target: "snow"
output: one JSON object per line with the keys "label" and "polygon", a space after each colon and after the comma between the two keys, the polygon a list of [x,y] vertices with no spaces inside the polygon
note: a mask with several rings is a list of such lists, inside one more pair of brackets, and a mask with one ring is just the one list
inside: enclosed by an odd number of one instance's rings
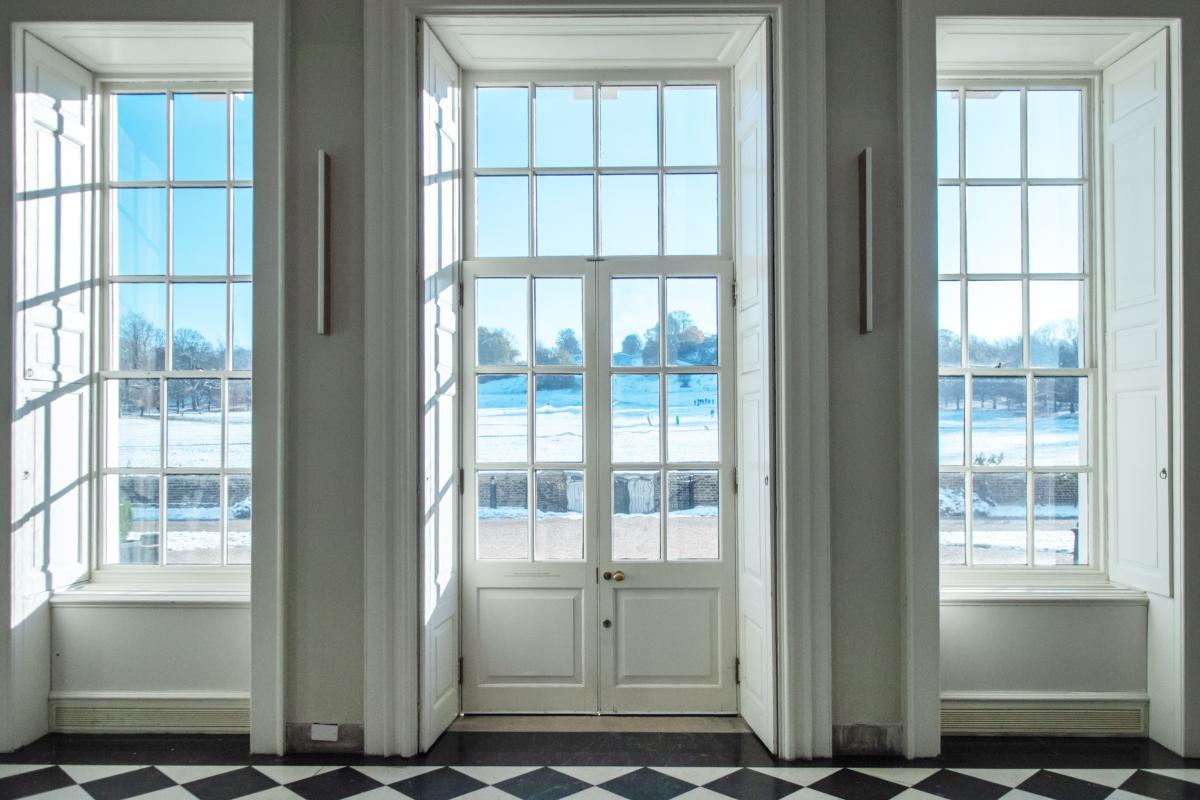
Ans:
{"label": "snow", "polygon": [[[999,465],[1022,466],[1026,465],[1026,420],[1023,412],[1004,409],[993,410],[976,408],[973,412],[973,457],[1001,457]],[[1081,455],[1080,422],[1078,413],[1063,412],[1050,416],[1036,416],[1034,422],[1035,463],[1039,466],[1080,465],[1086,461]],[[940,463],[947,465],[962,465],[964,442],[964,410],[941,407],[939,411],[939,445]]]}
{"label": "snow", "polygon": [[[217,411],[189,412],[178,415],[169,412],[167,422],[167,456],[168,466],[178,467],[221,468],[221,411]],[[159,416],[147,414],[143,416],[119,416],[116,422],[116,463],[109,466],[117,467],[160,467],[161,433]],[[228,466],[238,468],[251,467],[251,411],[231,411],[228,415],[229,461]]]}

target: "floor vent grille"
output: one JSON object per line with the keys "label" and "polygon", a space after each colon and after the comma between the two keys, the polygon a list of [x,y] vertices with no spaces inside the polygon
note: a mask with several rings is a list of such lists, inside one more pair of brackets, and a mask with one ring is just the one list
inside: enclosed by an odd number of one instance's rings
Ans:
{"label": "floor vent grille", "polygon": [[51,698],[51,723],[54,731],[74,733],[124,732],[151,733],[244,733],[250,730],[250,715],[248,702],[239,698],[228,698],[199,700],[188,698],[174,702],[162,699],[133,700],[126,698],[119,700],[95,700],[77,699],[69,701],[58,700]]}
{"label": "floor vent grille", "polygon": [[1018,707],[997,703],[987,703],[970,706],[948,705],[944,702],[941,714],[942,733],[948,735],[960,734],[991,735],[1003,734],[1022,735],[1103,736],[1144,736],[1146,732],[1146,710],[1144,704],[1131,703],[1122,707],[1072,707],[1066,703],[1039,707]]}

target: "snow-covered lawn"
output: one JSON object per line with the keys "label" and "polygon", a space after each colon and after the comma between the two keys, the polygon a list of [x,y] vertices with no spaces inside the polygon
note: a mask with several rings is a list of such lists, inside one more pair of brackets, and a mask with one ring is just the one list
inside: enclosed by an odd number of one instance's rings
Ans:
{"label": "snow-covered lawn", "polygon": [[[178,415],[169,412],[167,422],[167,465],[174,467],[218,468],[222,467],[221,454],[221,415],[219,411],[189,412]],[[114,467],[160,467],[161,423],[157,415],[147,414],[143,416],[120,416],[116,426],[116,462],[108,465]],[[251,467],[251,411],[230,411],[228,415],[229,459],[228,466],[238,468]]]}
{"label": "snow-covered lawn", "polygon": [[[672,559],[714,559],[718,557],[719,529],[719,512],[716,506],[698,506],[693,509],[669,512],[667,523],[667,558]],[[478,524],[478,557],[482,559],[528,559],[528,522],[524,509],[502,509],[481,509]],[[538,560],[575,560],[583,557],[583,518],[579,513],[539,514],[533,529]],[[661,558],[659,546],[660,523],[658,514],[615,514],[612,523],[614,560],[656,560]]]}
{"label": "snow-covered lawn", "polygon": [[[999,465],[1022,466],[1026,465],[1026,419],[1024,413],[1003,409],[994,410],[976,408],[973,413],[973,457],[1000,458]],[[1050,417],[1034,417],[1035,465],[1042,466],[1080,465],[1086,461],[1081,456],[1080,422],[1078,413],[1072,414],[1064,412]],[[940,463],[947,465],[962,465],[964,446],[964,411],[941,407],[939,411],[939,443]]]}

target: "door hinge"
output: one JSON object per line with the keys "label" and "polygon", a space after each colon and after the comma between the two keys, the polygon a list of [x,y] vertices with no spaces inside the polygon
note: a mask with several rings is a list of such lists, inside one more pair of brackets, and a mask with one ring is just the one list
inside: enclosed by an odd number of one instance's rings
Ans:
{"label": "door hinge", "polygon": [[735,465],[732,472],[733,490],[735,496],[738,492],[738,469]]}
{"label": "door hinge", "polygon": [[731,283],[732,304],[736,309],[737,303],[737,281],[733,280]]}
{"label": "door hinge", "polygon": [[465,471],[461,466],[458,471],[458,490],[460,494],[465,494]]}
{"label": "door hinge", "polygon": [[740,658],[735,658],[734,669],[734,681],[735,685],[740,685]]}
{"label": "door hinge", "polygon": [[461,655],[458,660],[458,670],[457,681],[460,686],[463,684],[464,676],[463,668],[464,660]]}
{"label": "door hinge", "polygon": [[598,585],[599,583],[599,569],[597,566],[595,569],[595,581]]}
{"label": "door hinge", "polygon": [[457,295],[457,302],[459,307],[462,307],[464,304],[465,292],[465,283],[459,280],[457,288],[458,290]]}

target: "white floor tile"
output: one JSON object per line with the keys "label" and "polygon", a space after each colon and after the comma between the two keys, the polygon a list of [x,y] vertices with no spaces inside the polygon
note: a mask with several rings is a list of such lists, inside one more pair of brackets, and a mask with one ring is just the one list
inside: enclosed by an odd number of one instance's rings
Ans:
{"label": "white floor tile", "polygon": [[609,781],[636,770],[640,767],[579,766],[555,766],[553,769],[582,781],[596,785]]}
{"label": "white floor tile", "polygon": [[70,786],[22,798],[22,800],[92,800],[91,796],[81,786]]}
{"label": "white floor tile", "polygon": [[939,771],[939,768],[888,768],[854,767],[854,771],[862,773],[894,783],[910,787],[924,780],[933,774]]}
{"label": "white floor tile", "polygon": [[0,779],[36,770],[43,769],[52,765],[38,764],[0,764]]}
{"label": "white floor tile", "polygon": [[288,766],[266,765],[255,765],[254,768],[278,783],[284,784],[293,782],[314,776],[328,770],[330,768],[318,766]]}
{"label": "white floor tile", "polygon": [[484,783],[492,785],[542,768],[537,766],[452,766],[456,771],[461,772]]}
{"label": "white floor tile", "polygon": [[802,786],[808,786],[821,780],[839,771],[838,767],[818,767],[804,768],[782,767],[752,767],[753,770]]}
{"label": "white floor tile", "polygon": [[954,767],[952,771],[972,776],[990,782],[1015,788],[1040,770],[1027,768],[1017,769],[964,768]]}
{"label": "white floor tile", "polygon": [[195,800],[195,796],[181,786],[173,786],[145,794],[137,795],[138,800]]}
{"label": "white floor tile", "polygon": [[354,766],[353,769],[383,784],[390,784],[441,768],[437,766]]}
{"label": "white floor tile", "polygon": [[1144,771],[1177,779],[1200,784],[1200,769],[1149,769]]}
{"label": "white floor tile", "polygon": [[656,766],[651,768],[656,771],[699,786],[709,783],[741,769],[740,767],[676,767],[670,766],[662,767]]}
{"label": "white floor tile", "polygon": [[244,768],[237,765],[224,765],[220,766],[204,765],[168,765],[156,767],[162,772],[177,783],[182,784],[238,770]]}
{"label": "white floor tile", "polygon": [[78,783],[84,783],[134,771],[143,769],[145,765],[85,765],[65,764],[60,767],[74,780]]}
{"label": "white floor tile", "polygon": [[1113,788],[1117,788],[1137,771],[1133,769],[1072,769],[1050,768],[1049,771]]}

